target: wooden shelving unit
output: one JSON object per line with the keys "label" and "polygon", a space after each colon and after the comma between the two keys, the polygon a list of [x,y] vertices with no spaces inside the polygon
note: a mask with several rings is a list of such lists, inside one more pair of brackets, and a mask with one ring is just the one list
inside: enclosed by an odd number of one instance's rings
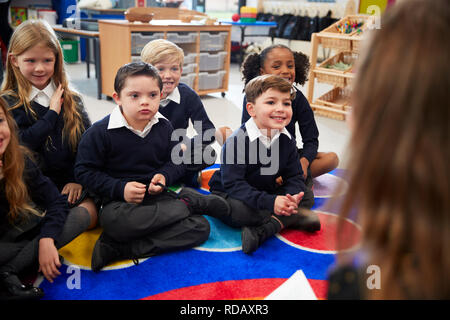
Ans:
{"label": "wooden shelving unit", "polygon": [[[157,20],[156,24],[148,23],[131,23],[126,20],[99,20],[100,53],[101,59],[101,93],[111,97],[114,91],[113,85],[116,72],[121,66],[134,60],[138,59],[138,55],[132,47],[132,37],[136,34],[158,34],[158,37],[166,39],[171,35],[177,34],[181,36],[188,34],[195,34],[195,40],[185,43],[177,43],[186,52],[195,53],[195,67],[190,74],[195,74],[191,87],[200,95],[205,95],[210,93],[221,92],[223,97],[228,90],[229,70],[230,66],[231,34],[231,25],[221,25],[217,24],[211,25],[193,24],[187,23],[183,24],[175,20]],[[217,69],[210,70],[203,72],[200,67],[200,54],[205,53],[213,55],[219,55],[221,51],[220,57],[224,57],[223,64]],[[219,49],[213,45],[209,50],[201,49],[201,34],[207,33],[213,36],[221,34],[223,39],[223,47]],[[213,81],[206,81],[214,88],[202,89],[201,83],[206,82],[198,78],[201,76],[211,76]],[[218,87],[213,86],[217,79]]]}
{"label": "wooden shelving unit", "polygon": [[[316,114],[340,120],[344,120],[351,109],[350,100],[351,88],[354,77],[353,66],[357,59],[365,31],[369,24],[373,22],[371,16],[367,15],[348,15],[332,25],[320,32],[312,34],[312,52],[310,58],[311,68],[309,74],[309,82],[307,98],[313,110]],[[333,89],[313,101],[315,80],[333,85]],[[364,22],[361,28],[362,32],[354,31],[348,34],[342,33],[337,28],[350,21]],[[319,45],[325,48],[331,48],[336,53],[331,57],[317,66],[317,58]],[[346,70],[338,70],[326,68],[326,65],[337,63],[335,62],[344,62],[352,66]]]}

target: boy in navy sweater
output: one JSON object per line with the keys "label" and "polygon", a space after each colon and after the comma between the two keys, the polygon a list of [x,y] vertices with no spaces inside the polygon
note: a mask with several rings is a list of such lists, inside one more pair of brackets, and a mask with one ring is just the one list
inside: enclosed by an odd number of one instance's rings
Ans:
{"label": "boy in navy sweater", "polygon": [[[184,152],[183,161],[186,165],[186,173],[182,182],[193,187],[198,187],[197,179],[200,171],[214,163],[217,155],[211,145],[215,140],[216,129],[213,123],[211,122],[197,93],[184,83],[180,83],[184,58],[184,53],[182,49],[172,42],[162,39],[150,41],[144,48],[141,53],[141,60],[155,66],[158,70],[163,82],[163,95],[160,104],[159,112],[171,122],[174,129],[179,131],[179,137],[182,139]],[[190,119],[197,134],[191,140],[185,135],[189,124]]]}
{"label": "boy in navy sweater", "polygon": [[[217,218],[234,227],[243,227],[242,234],[242,248],[245,253],[250,253],[254,251],[268,238],[277,233],[283,228],[289,227],[313,232],[320,229],[320,222],[317,216],[307,209],[311,208],[314,198],[312,191],[306,188],[298,157],[295,141],[285,127],[290,122],[292,115],[291,101],[295,98],[295,92],[289,82],[277,76],[271,75],[264,75],[256,78],[249,82],[245,90],[248,102],[246,107],[251,118],[238,129],[225,143],[222,149],[222,160],[220,170],[216,171],[209,182],[211,192],[225,198],[229,204],[231,209],[228,215],[224,215]],[[280,175],[285,183],[278,187],[276,180]]]}
{"label": "boy in navy sweater", "polygon": [[118,70],[115,80],[113,98],[118,105],[111,114],[93,125],[84,135],[80,143],[75,170],[76,177],[93,192],[102,198],[102,208],[99,219],[103,232],[95,246],[92,257],[92,270],[97,271],[113,261],[124,259],[135,259],[150,256],[171,250],[189,248],[203,243],[209,237],[209,224],[203,216],[191,214],[192,210],[186,203],[173,196],[165,187],[177,181],[185,172],[184,165],[174,165],[171,157],[176,143],[171,139],[173,128],[169,121],[158,112],[162,86],[162,82],[157,70],[147,63],[140,62],[127,64]]}

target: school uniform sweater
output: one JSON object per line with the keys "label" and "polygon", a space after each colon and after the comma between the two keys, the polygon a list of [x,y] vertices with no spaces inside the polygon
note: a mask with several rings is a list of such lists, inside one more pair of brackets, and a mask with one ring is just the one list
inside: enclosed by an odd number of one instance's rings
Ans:
{"label": "school uniform sweater", "polygon": [[[47,237],[56,239],[62,230],[64,224],[69,210],[65,197],[61,195],[56,187],[48,177],[44,176],[35,163],[28,158],[25,159],[24,181],[28,189],[29,195],[34,204],[36,204],[41,211],[47,211],[41,222],[40,232],[38,238],[43,238]],[[8,219],[8,214],[10,207],[5,194],[5,182],[2,178],[0,181],[0,235],[3,235],[10,226]]]}
{"label": "school uniform sweater", "polygon": [[[10,110],[19,128],[19,138],[21,142],[37,154],[37,161],[44,175],[48,176],[56,185],[60,191],[68,182],[76,182],[74,175],[74,168],[76,157],[76,148],[73,150],[67,139],[63,139],[64,119],[64,104],[59,114],[45,106],[43,106],[32,100],[31,107],[35,113],[36,117],[27,112],[23,106]],[[80,98],[74,95],[74,98],[78,109],[81,114],[84,127],[86,129],[90,127],[91,123]],[[5,96],[10,107],[16,104],[17,100],[12,97]]]}
{"label": "school uniform sweater", "polygon": [[[180,102],[179,104],[171,100],[166,106],[159,106],[159,112],[170,121],[175,130],[181,129],[180,136],[187,139],[186,133],[189,122],[191,120],[197,133],[196,136],[189,140],[192,149],[195,140],[195,144],[205,144],[207,145],[213,143],[215,140],[214,134],[215,130],[215,126],[210,120],[205,110],[200,98],[197,93],[184,83],[180,83],[177,88],[178,88],[180,95]],[[205,131],[210,129],[214,130],[211,135],[204,135]],[[201,128],[195,124],[197,122],[201,123]]]}
{"label": "school uniform sweater", "polygon": [[[136,181],[148,185],[155,174],[159,173],[164,175],[168,187],[185,174],[185,167],[181,164],[177,165],[172,160],[172,150],[176,151],[181,148],[175,146],[177,142],[171,140],[173,129],[168,119],[161,118],[151,128],[148,134],[144,137],[139,136],[126,127],[108,129],[111,114],[93,124],[84,134],[80,142],[75,167],[75,177],[90,190],[107,201],[113,200],[124,201],[124,189],[126,184],[131,181]],[[147,193],[146,198],[151,196]]]}
{"label": "school uniform sweater", "polygon": [[[292,103],[293,115],[291,121],[286,127],[290,134],[296,139],[295,123],[298,122],[298,123],[303,145],[303,156],[311,163],[316,158],[319,143],[318,140],[319,132],[315,121],[314,114],[307,100],[300,90],[296,89],[296,97]],[[247,102],[246,97],[244,97],[242,113],[241,123],[245,123],[250,117],[247,111],[246,106]]]}
{"label": "school uniform sweater", "polygon": [[[284,192],[293,195],[305,190],[305,186],[301,168],[298,164],[299,160],[295,142],[289,134],[279,134],[278,140],[274,138],[269,148],[260,142],[260,138],[251,139],[245,123],[225,142],[222,148],[222,156],[220,169],[214,173],[209,182],[210,190],[224,192],[231,197],[242,201],[254,209],[273,211],[275,199],[279,188],[276,183],[277,177],[282,176],[284,183],[282,187]],[[273,168],[267,171],[269,167]]]}

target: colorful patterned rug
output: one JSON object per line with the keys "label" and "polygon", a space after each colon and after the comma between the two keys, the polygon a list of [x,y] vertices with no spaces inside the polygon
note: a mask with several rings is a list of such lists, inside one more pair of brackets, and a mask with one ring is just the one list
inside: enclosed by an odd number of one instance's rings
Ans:
{"label": "colorful patterned rug", "polygon": [[[101,227],[83,233],[59,252],[66,259],[60,270],[61,274],[52,284],[41,278],[36,281],[45,292],[44,299],[71,300],[104,300],[108,299],[129,300],[143,299],[150,300],[200,300],[263,299],[281,287],[298,270],[302,271],[317,299],[325,299],[327,290],[327,276],[329,268],[335,261],[336,250],[335,246],[337,215],[327,204],[337,185],[342,179],[342,170],[336,170],[314,180],[314,191],[316,198],[314,209],[319,215],[322,225],[322,229],[314,234],[291,230],[284,230],[264,243],[257,251],[250,255],[244,254],[241,249],[241,236],[240,229],[231,228],[216,219],[207,216],[211,226],[210,238],[199,247],[187,250],[167,253],[141,260],[137,266],[131,261],[122,261],[107,267],[97,274],[90,270],[91,256],[94,245],[101,232]],[[207,182],[219,165],[215,165],[202,172],[202,188],[198,191],[208,193]],[[351,250],[358,246],[359,236],[347,240],[347,249]],[[346,220],[346,229],[359,232],[359,227],[350,220]]]}

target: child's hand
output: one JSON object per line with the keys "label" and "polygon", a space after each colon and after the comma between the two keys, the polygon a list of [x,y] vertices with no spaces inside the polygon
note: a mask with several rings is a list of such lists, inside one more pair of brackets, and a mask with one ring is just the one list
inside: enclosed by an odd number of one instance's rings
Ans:
{"label": "child's hand", "polygon": [[39,242],[39,271],[42,271],[43,275],[49,282],[53,283],[53,279],[60,275],[58,269],[61,265],[59,258],[58,252],[54,244],[54,240],[51,238],[42,238]]}
{"label": "child's hand", "polygon": [[144,198],[146,191],[146,185],[138,182],[132,181],[133,182],[129,182],[125,185],[124,194],[124,198],[127,203],[134,203],[138,204],[142,202]]}
{"label": "child's hand", "polygon": [[296,204],[297,208],[304,195],[304,192],[301,192],[295,195],[293,195],[287,194],[286,196],[291,202]]}
{"label": "child's hand", "polygon": [[298,205],[296,196],[277,196],[275,200],[274,209],[274,213],[278,215],[282,215],[289,216],[297,212]]}
{"label": "child's hand", "polygon": [[160,184],[166,185],[166,181],[164,176],[161,174],[155,174],[151,181],[151,182],[148,189],[148,193],[152,195],[158,194],[162,192],[163,190],[163,188],[162,187],[157,185],[157,183],[162,183]]}
{"label": "child's hand", "polygon": [[63,100],[62,96],[64,91],[61,84],[60,84],[56,90],[55,91],[50,101],[50,105],[49,108],[59,114],[60,113]]}
{"label": "child's hand", "polygon": [[306,158],[302,157],[300,160],[301,167],[303,172],[303,177],[306,181],[307,175],[307,170],[309,166],[309,162]]}
{"label": "child's hand", "polygon": [[82,187],[80,184],[74,183],[67,183],[64,187],[61,192],[61,194],[67,194],[68,196],[68,202],[72,204],[76,202],[80,197],[82,192]]}
{"label": "child's hand", "polygon": [[233,132],[228,126],[223,126],[225,127],[221,127],[216,130],[215,135],[216,140],[219,144],[221,146],[224,144],[227,139]]}
{"label": "child's hand", "polygon": [[277,186],[279,186],[283,185],[283,179],[280,175],[277,179],[276,177],[276,182]]}

